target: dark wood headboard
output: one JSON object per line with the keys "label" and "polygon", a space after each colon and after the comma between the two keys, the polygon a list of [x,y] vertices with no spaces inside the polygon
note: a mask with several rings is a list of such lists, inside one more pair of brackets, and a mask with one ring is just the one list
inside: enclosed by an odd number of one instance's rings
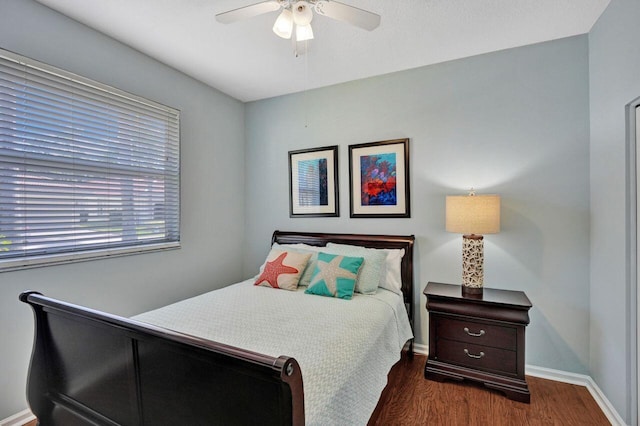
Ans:
{"label": "dark wood headboard", "polygon": [[370,248],[404,249],[405,253],[402,259],[401,269],[402,281],[402,292],[412,328],[414,324],[413,320],[414,316],[413,279],[413,249],[415,238],[413,235],[382,235],[360,234],[323,233],[305,232],[279,231],[277,229],[273,234],[271,243],[288,244],[303,243],[316,246],[324,246],[330,242],[344,244],[357,245]]}

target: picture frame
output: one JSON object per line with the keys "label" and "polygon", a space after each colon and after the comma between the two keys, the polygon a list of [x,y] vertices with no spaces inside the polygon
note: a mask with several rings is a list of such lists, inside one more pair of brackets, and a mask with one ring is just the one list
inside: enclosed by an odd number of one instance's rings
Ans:
{"label": "picture frame", "polygon": [[410,218],[409,145],[409,138],[349,145],[350,214],[350,218]]}
{"label": "picture frame", "polygon": [[338,178],[338,145],[317,148],[289,151],[289,169],[290,217],[339,217]]}

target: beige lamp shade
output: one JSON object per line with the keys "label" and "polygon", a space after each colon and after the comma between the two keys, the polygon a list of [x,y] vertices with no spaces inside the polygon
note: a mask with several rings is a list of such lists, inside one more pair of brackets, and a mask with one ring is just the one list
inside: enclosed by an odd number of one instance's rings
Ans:
{"label": "beige lamp shade", "polygon": [[478,235],[497,233],[500,231],[500,195],[461,195],[459,196],[446,196],[446,230],[450,232],[459,233],[467,235],[473,234]]}

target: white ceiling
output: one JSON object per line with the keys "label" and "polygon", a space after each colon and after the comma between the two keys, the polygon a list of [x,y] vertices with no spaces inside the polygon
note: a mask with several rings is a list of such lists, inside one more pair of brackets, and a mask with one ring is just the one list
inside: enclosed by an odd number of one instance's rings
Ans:
{"label": "white ceiling", "polygon": [[309,42],[307,54],[296,58],[290,41],[279,38],[270,30],[279,12],[275,12],[231,24],[219,24],[214,14],[259,2],[259,0],[36,0],[41,3],[95,29],[242,101],[251,101],[305,90],[508,48],[587,33],[611,0],[341,0],[344,3],[381,14],[381,25],[371,32],[321,16],[315,16],[312,23],[315,39]]}

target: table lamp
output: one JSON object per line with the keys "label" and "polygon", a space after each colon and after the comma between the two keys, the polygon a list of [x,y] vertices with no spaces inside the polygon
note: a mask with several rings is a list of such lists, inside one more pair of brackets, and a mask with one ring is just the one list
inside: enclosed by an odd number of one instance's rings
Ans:
{"label": "table lamp", "polygon": [[483,246],[483,234],[499,233],[500,229],[500,195],[476,195],[472,188],[469,195],[446,196],[446,231],[463,234],[463,246],[462,255],[463,259],[462,290],[462,295],[481,295],[483,284],[483,263],[484,259]]}

